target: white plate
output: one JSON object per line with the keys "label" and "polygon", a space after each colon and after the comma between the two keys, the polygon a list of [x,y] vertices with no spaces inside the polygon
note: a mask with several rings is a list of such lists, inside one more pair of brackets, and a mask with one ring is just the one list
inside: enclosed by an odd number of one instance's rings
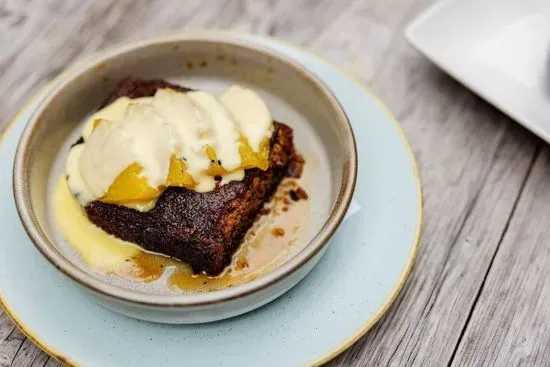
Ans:
{"label": "white plate", "polygon": [[416,48],[442,69],[483,98],[548,142],[550,142],[550,0],[445,0],[435,4],[410,24],[406,31],[406,37]]}

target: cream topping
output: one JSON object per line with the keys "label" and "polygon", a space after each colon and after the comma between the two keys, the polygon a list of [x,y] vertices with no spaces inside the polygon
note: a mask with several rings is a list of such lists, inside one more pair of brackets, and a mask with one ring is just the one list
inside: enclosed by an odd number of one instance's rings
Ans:
{"label": "cream topping", "polygon": [[[236,180],[242,180],[244,176],[239,149],[241,135],[245,137],[253,150],[258,152],[261,140],[272,135],[273,127],[272,119],[264,102],[251,90],[238,86],[232,86],[218,99],[208,93],[200,91],[184,93],[168,89],[159,89],[153,97],[134,99],[122,97],[94,114],[87,121],[82,132],[84,143],[73,147],[69,154],[66,167],[69,187],[82,205],[103,197],[120,173],[133,163],[137,163],[142,169],[140,174],[152,188],[158,188],[165,184],[170,170],[170,160],[173,154],[184,161],[186,170],[196,184],[193,189],[201,192],[213,190],[216,184],[214,178],[206,173],[211,163],[206,151],[208,146],[213,149],[220,164],[228,173],[222,177],[221,185]],[[148,210],[152,205],[137,205],[138,209]]]}
{"label": "cream topping", "polygon": [[154,99],[151,97],[142,97],[144,98],[131,99],[127,97],[120,97],[110,104],[101,109],[93,114],[87,121],[82,132],[82,136],[85,140],[89,137],[93,130],[95,121],[98,120],[118,121],[123,120],[126,109],[130,103],[141,103],[145,104],[150,103]]}
{"label": "cream topping", "polygon": [[241,161],[238,148],[239,134],[237,128],[237,124],[230,112],[212,95],[205,92],[199,91],[187,93],[196,108],[197,113],[205,126],[208,126],[204,133],[217,155],[218,160],[220,160],[222,166],[225,170],[230,171],[240,167]]}
{"label": "cream topping", "polygon": [[247,139],[249,144],[254,152],[258,152],[263,139],[272,135],[273,129],[272,119],[267,107],[261,98],[255,93],[249,89],[236,85],[229,88],[221,95],[220,100],[222,104],[234,117],[239,125],[239,129]]}
{"label": "cream topping", "polygon": [[166,127],[166,122],[149,104],[131,104],[127,106],[123,121],[111,122],[103,119],[86,140],[78,161],[78,168],[85,184],[94,198],[100,198],[106,193],[109,187],[123,170],[134,162],[138,162],[143,169],[141,173],[148,181],[151,187],[158,187],[166,181],[172,152],[169,132]]}

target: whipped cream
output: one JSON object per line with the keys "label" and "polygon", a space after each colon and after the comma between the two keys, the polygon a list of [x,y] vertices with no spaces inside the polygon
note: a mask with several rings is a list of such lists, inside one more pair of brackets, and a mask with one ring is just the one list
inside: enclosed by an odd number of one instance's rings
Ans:
{"label": "whipped cream", "polygon": [[102,120],[86,140],[78,161],[78,168],[85,184],[94,198],[100,198],[106,193],[109,187],[123,170],[134,162],[138,162],[143,169],[141,173],[147,180],[151,187],[158,187],[166,181],[172,152],[169,142],[171,138],[167,123],[155,110],[152,106],[143,104],[128,104],[123,121],[113,122],[106,120]]}
{"label": "whipped cream", "polygon": [[[215,152],[217,162],[224,170],[220,184],[243,179],[244,171],[241,167],[241,157],[239,151],[241,136],[245,138],[253,151],[258,152],[263,139],[271,137],[273,130],[273,122],[267,107],[260,97],[251,90],[238,86],[232,86],[218,99],[211,94],[201,91],[183,93],[168,89],[159,89],[153,97],[133,99],[122,97],[94,114],[87,121],[82,132],[84,143],[74,146],[70,151],[66,166],[69,187],[82,206],[103,197],[120,174],[133,164],[138,164],[141,169],[139,176],[144,179],[152,189],[162,191],[167,184],[172,157],[176,157],[184,162],[185,171],[192,177],[193,186],[188,188],[202,192],[213,190],[217,182],[207,172],[212,162],[207,152],[208,147]],[[138,209],[151,207],[151,205],[138,205]]]}
{"label": "whipped cream", "polygon": [[254,152],[259,152],[261,142],[265,138],[269,138],[273,132],[273,121],[267,107],[261,98],[251,90],[237,85],[234,85],[227,90],[220,96],[220,101],[223,105],[231,114],[235,119],[239,125],[239,129],[247,139],[249,144]]}

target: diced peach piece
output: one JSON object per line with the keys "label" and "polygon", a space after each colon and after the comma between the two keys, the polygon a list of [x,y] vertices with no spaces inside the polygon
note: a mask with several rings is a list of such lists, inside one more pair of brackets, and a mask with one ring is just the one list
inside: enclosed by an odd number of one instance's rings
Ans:
{"label": "diced peach piece", "polygon": [[240,140],[239,152],[241,157],[241,167],[245,169],[258,168],[262,170],[266,170],[269,166],[269,139],[267,138],[263,139],[261,143],[260,142],[259,152],[257,153],[253,151],[245,137],[241,135]]}
{"label": "diced peach piece", "polygon": [[[156,198],[161,194],[165,187],[174,186],[185,187],[191,189],[196,185],[192,177],[187,171],[185,162],[172,154],[166,185],[158,188],[151,187],[146,179],[140,175],[142,168],[138,163],[134,163],[121,172],[110,187],[105,195],[99,200],[103,202],[115,204],[127,204],[146,203]],[[244,136],[240,136],[239,153],[242,159],[241,167],[245,169],[256,168],[264,170],[268,169],[269,165],[269,146],[270,140],[267,138],[261,142],[259,152],[254,152]],[[227,173],[218,160],[216,153],[212,147],[206,146],[206,152],[211,162],[206,174],[213,176],[223,176]],[[100,124],[100,120],[95,120],[94,125]]]}
{"label": "diced peach piece", "polygon": [[211,176],[221,176],[227,173],[227,171],[222,167],[217,158],[217,156],[213,148],[207,145],[206,150],[207,155],[211,161],[211,163],[207,171],[207,174]]}
{"label": "diced peach piece", "polygon": [[137,163],[133,163],[124,170],[119,175],[111,185],[105,195],[99,200],[103,202],[115,204],[136,203],[147,202],[154,199],[160,195],[160,191],[156,188],[151,187],[145,177],[139,176],[143,168]]}
{"label": "diced peach piece", "polygon": [[191,188],[195,186],[195,183],[192,176],[187,172],[186,166],[184,160],[178,158],[174,155],[172,155],[171,158],[168,177],[167,179],[166,186],[178,186],[182,187]]}

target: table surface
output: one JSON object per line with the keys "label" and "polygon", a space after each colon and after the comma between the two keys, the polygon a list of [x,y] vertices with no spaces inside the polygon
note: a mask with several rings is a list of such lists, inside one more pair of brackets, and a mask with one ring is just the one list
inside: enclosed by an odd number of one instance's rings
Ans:
{"label": "table surface", "polygon": [[[385,366],[550,365],[550,248],[548,241],[550,234],[550,153],[546,144],[443,73],[408,45],[403,35],[404,26],[433,0],[241,0],[213,1],[197,0],[109,1],[79,0],[0,0],[0,113],[2,122],[9,120],[39,86],[43,85],[74,60],[106,46],[185,27],[225,28],[275,36],[311,50],[348,70],[383,99],[401,123],[409,137],[420,167],[424,188],[425,218],[421,248],[413,270],[398,298],[384,318],[351,348],[331,362],[331,366],[368,365]],[[13,325],[5,313],[0,313],[0,366],[56,366],[58,362],[44,354]]]}

